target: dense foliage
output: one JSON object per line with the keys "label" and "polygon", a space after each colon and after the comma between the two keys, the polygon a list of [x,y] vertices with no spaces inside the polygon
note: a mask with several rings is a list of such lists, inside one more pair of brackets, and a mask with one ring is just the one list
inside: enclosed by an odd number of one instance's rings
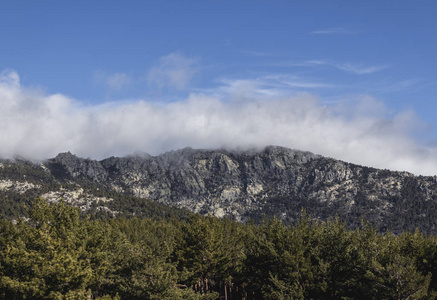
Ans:
{"label": "dense foliage", "polygon": [[120,218],[93,220],[81,217],[78,210],[63,203],[50,204],[40,199],[33,203],[28,219],[0,221],[0,299],[247,299],[434,299],[437,291],[437,236],[423,236],[419,232],[394,235],[389,233],[381,234],[370,226],[364,224],[359,229],[349,230],[337,219],[323,223],[313,222],[304,213],[299,223],[292,228],[275,219],[265,221],[262,225],[241,224],[227,220],[193,215],[188,220],[139,218]]}

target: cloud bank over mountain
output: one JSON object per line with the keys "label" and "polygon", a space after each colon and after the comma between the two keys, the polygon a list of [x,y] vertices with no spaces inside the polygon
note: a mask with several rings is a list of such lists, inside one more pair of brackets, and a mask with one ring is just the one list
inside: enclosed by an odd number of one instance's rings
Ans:
{"label": "cloud bank over mountain", "polygon": [[[410,110],[393,115],[381,102],[369,97],[364,97],[360,100],[326,105],[314,95],[304,94],[288,97],[274,91],[261,90],[255,83],[243,86],[242,90],[233,82],[227,82],[212,91],[192,93],[183,101],[158,103],[142,100],[87,106],[76,100],[61,94],[50,95],[21,85],[19,75],[13,70],[0,72],[0,158],[22,157],[37,160],[53,157],[59,152],[70,151],[80,156],[99,159],[111,156],[121,156],[140,151],[156,154],[189,146],[195,148],[223,148],[236,149],[259,148],[269,145],[277,145],[301,150],[305,150],[346,161],[364,165],[395,170],[405,170],[418,174],[437,175],[437,152],[435,148],[421,146],[412,136],[416,132],[426,130],[426,124],[422,124]],[[167,79],[177,87],[184,86],[185,82],[178,76]]]}

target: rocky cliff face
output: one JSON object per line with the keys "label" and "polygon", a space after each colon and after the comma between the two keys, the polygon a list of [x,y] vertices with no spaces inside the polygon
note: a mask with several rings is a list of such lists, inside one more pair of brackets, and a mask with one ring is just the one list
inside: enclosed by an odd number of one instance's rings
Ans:
{"label": "rocky cliff face", "polygon": [[[240,221],[251,219],[260,220],[264,216],[275,216],[291,224],[300,216],[302,207],[314,218],[323,220],[337,215],[352,227],[360,226],[361,217],[383,230],[392,230],[396,232],[418,228],[425,232],[437,233],[437,177],[414,176],[405,172],[395,172],[364,167],[300,151],[277,147],[268,147],[263,150],[255,151],[196,150],[188,148],[163,154],[155,157],[145,154],[140,154],[119,158],[113,157],[100,161],[80,158],[68,152],[39,164],[22,161],[4,161],[0,163],[0,204],[8,209],[0,211],[0,215],[8,214],[9,209],[19,211],[16,201],[41,197],[53,202],[61,198],[85,211],[105,211],[114,216],[121,207],[133,215],[144,205],[122,197],[146,198],[170,206],[188,209],[193,212],[231,218]],[[151,208],[155,214],[163,206]],[[135,202],[137,206],[126,209],[126,205],[131,205]]]}
{"label": "rocky cliff face", "polygon": [[204,214],[208,213],[220,217],[228,216],[239,221],[244,221],[250,218],[260,218],[264,215],[274,215],[288,222],[293,222],[304,207],[313,217],[323,219],[337,215],[353,226],[359,226],[361,216],[383,230],[390,229],[395,231],[412,230],[416,227],[424,228],[428,232],[436,232],[437,208],[437,177],[417,177],[405,172],[394,172],[359,166],[304,152],[278,147],[268,147],[261,151],[231,152],[223,150],[209,151],[188,148],[153,157],[149,155],[136,155],[120,158],[113,157],[100,161],[79,158],[69,153],[63,153],[43,164],[56,180],[80,184],[91,183],[99,185],[103,188],[154,200],[168,205],[185,208],[191,211]]}

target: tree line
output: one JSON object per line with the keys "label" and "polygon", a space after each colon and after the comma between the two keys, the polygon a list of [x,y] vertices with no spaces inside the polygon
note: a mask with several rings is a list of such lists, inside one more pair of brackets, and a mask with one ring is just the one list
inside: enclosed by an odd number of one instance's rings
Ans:
{"label": "tree line", "polygon": [[259,224],[250,223],[244,224],[208,216],[191,215],[188,219],[130,218],[94,219],[81,215],[78,209],[61,202],[50,204],[40,198],[33,202],[26,218],[0,221],[0,299],[229,299],[236,300],[267,299],[435,299],[437,294],[437,236],[426,236],[418,231],[395,235],[388,232],[383,234],[364,222],[356,229],[348,229],[338,218],[319,223],[303,213],[301,219],[292,228],[275,219],[269,219]]}

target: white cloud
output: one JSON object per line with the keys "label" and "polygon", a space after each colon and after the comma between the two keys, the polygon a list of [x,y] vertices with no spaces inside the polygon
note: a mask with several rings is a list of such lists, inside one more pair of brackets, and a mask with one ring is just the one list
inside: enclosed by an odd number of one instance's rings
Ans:
{"label": "white cloud", "polygon": [[147,78],[150,87],[156,87],[160,89],[166,87],[171,88],[175,88],[181,90],[187,87],[196,72],[195,63],[196,63],[194,59],[189,58],[177,53],[173,53],[166,56],[161,57],[158,65],[154,67],[149,70]]}
{"label": "white cloud", "polygon": [[13,70],[5,70],[0,73],[0,87],[7,89],[15,89],[19,88],[20,84],[20,79],[18,74]]}
{"label": "white cloud", "polygon": [[419,146],[411,137],[411,130],[422,130],[422,125],[416,119],[413,113],[408,111],[394,114],[373,98],[365,97],[355,102],[339,103],[335,106],[324,106],[316,96],[305,94],[289,97],[275,91],[274,87],[260,87],[256,82],[246,81],[235,82],[228,81],[226,87],[219,87],[214,94],[191,94],[186,100],[162,104],[139,101],[127,103],[112,103],[93,107],[83,106],[73,99],[58,94],[46,95],[19,86],[19,77],[14,71],[1,73],[0,80],[0,158],[11,158],[17,155],[34,159],[50,158],[60,152],[68,150],[80,156],[100,159],[113,155],[120,156],[140,151],[156,154],[188,146],[196,148],[238,148],[263,147],[267,145],[278,145],[312,152],[364,165],[397,170],[407,170],[419,174],[437,174],[437,148]]}

